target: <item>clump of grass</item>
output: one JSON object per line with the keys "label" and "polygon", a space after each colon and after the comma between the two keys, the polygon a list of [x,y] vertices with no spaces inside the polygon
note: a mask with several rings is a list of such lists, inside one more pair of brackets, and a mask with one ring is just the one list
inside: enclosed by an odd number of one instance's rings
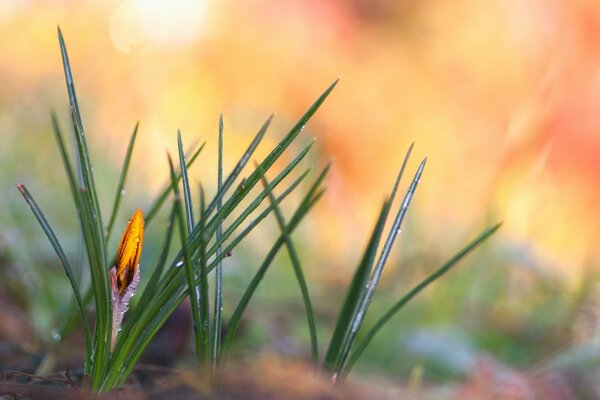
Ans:
{"label": "clump of grass", "polygon": [[[108,223],[105,228],[65,42],[59,28],[58,33],[66,80],[74,135],[77,146],[75,154],[70,155],[65,145],[65,139],[56,117],[52,114],[52,125],[66,173],[85,245],[92,284],[85,290],[75,278],[71,264],[47,219],[25,186],[17,185],[48,238],[62,265],[74,292],[76,311],[65,323],[61,332],[65,338],[79,317],[86,337],[85,371],[93,391],[105,392],[123,384],[152,338],[170,315],[185,298],[190,297],[194,330],[194,342],[198,363],[216,376],[229,353],[242,317],[259,284],[281,248],[287,248],[301,293],[305,309],[313,366],[318,369],[320,363],[313,303],[292,236],[294,230],[324,194],[323,183],[329,170],[329,165],[318,175],[288,220],[278,205],[306,179],[308,171],[298,171],[300,162],[310,150],[313,143],[309,142],[280,171],[274,171],[274,166],[335,87],[337,80],[325,90],[274,148],[244,179],[241,175],[269,127],[273,116],[267,118],[229,175],[223,176],[223,120],[219,119],[218,187],[214,197],[207,202],[201,186],[199,204],[193,204],[188,168],[194,163],[205,144],[191,150],[190,158],[186,157],[181,132],[177,134],[178,154],[176,163],[168,156],[170,183],[158,194],[145,214],[145,229],[149,228],[156,215],[170,198],[172,205],[163,243],[153,273],[143,277],[147,283],[121,326],[121,314],[129,305],[120,303],[139,275],[138,254],[123,260],[125,245],[141,251],[142,231],[128,236],[127,230],[121,241],[117,257],[113,259],[107,245],[115,224],[138,132],[138,123],[134,128],[126,153]],[[344,301],[321,368],[337,382],[343,381],[374,335],[411,299],[497,230],[499,224],[485,231],[390,308],[362,337],[358,335],[391,250],[425,167],[425,159],[419,166],[382,246],[384,228],[412,149],[411,144],[389,199],[384,204]],[[274,214],[281,232],[244,292],[228,322],[227,334],[222,338],[222,260],[270,214]],[[176,227],[180,238],[176,255],[171,261],[167,259]],[[140,210],[126,229],[143,229]],[[86,307],[93,299],[96,319],[93,324],[88,321]],[[274,193],[288,175],[296,177],[277,197]],[[214,299],[209,294],[209,275],[215,269]],[[259,212],[258,208],[266,198],[269,205]],[[251,218],[245,229],[240,229],[240,225]],[[262,190],[252,191],[262,181]],[[275,178],[266,179],[272,172]]]}

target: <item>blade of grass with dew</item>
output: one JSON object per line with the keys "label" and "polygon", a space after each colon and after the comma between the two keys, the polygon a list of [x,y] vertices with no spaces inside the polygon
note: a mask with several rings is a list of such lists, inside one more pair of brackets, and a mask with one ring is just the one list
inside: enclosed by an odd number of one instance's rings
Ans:
{"label": "blade of grass with dew", "polygon": [[[222,270],[222,259],[216,264],[215,283],[215,294],[213,318],[211,357],[211,362],[213,373],[216,371],[217,363],[221,345],[222,319],[223,300],[222,287],[223,283]],[[223,183],[223,117],[221,113],[219,120],[218,151],[217,182],[217,191],[218,197],[215,198],[216,202],[217,212],[221,211],[222,205],[222,195],[224,194]],[[266,126],[261,135],[259,130],[258,140],[254,140],[251,144],[251,150],[245,152],[250,156],[260,141],[266,130]],[[222,241],[223,232],[222,221],[217,224],[216,239],[217,243]],[[222,250],[221,243],[216,245],[216,258],[220,258]],[[240,160],[239,164],[245,165],[245,154]],[[252,147],[255,142],[254,149]],[[230,176],[234,176],[233,172]]]}
{"label": "blade of grass with dew", "polygon": [[[172,190],[172,186],[171,181],[165,185],[165,187],[156,197],[154,201],[150,207],[150,211],[146,214],[145,223],[147,226],[154,219],[160,210],[165,201]],[[191,167],[204,148],[206,143],[204,142],[192,155],[186,165],[188,169]],[[181,171],[176,174],[177,184],[182,177]]]}
{"label": "blade of grass with dew", "polygon": [[[246,289],[228,323],[228,330],[223,340],[223,345],[222,349],[221,362],[226,362],[229,353],[243,314],[256,289],[261,281],[278,252],[285,242],[283,236],[280,236],[272,247],[265,259],[255,274],[252,280]],[[284,230],[290,233],[294,230],[303,217],[307,214],[323,195],[324,191],[320,191],[311,199],[307,201],[303,201],[294,214],[292,218]]]}
{"label": "blade of grass with dew", "polygon": [[41,210],[24,185],[20,184],[16,186],[28,204],[55,251],[61,263],[73,290],[82,323],[84,329],[86,346],[86,358],[84,371],[88,375],[91,365],[90,361],[91,349],[91,336],[90,327],[78,286],[73,273],[71,267],[59,241]]}
{"label": "blade of grass with dew", "polygon": [[91,359],[92,389],[98,391],[107,366],[110,354],[111,326],[112,320],[111,297],[109,285],[106,247],[101,212],[96,191],[91,164],[78,105],[68,56],[62,33],[59,27],[58,34],[68,92],[70,101],[78,152],[81,162],[81,168],[84,184],[84,190],[81,197],[82,212],[80,218],[90,264],[92,283],[96,305],[96,319],[93,352]]}
{"label": "blade of grass with dew", "polygon": [[324,369],[332,372],[337,370],[342,354],[343,345],[347,338],[351,330],[351,324],[364,290],[366,290],[366,284],[371,273],[377,250],[390,207],[390,201],[386,200],[383,205],[376,223],[361,261],[358,266],[354,275],[340,312],[338,318],[324,361]]}
{"label": "blade of grass with dew", "polygon": [[[191,303],[194,328],[195,350],[198,361],[202,362],[202,346],[203,340],[201,327],[202,317],[201,319],[199,300],[194,279],[194,275],[190,251],[188,244],[188,234],[187,227],[181,204],[181,200],[174,170],[173,163],[169,155],[168,156],[172,182],[172,186],[175,199],[176,215],[179,227],[184,263],[183,268],[186,274],[188,285],[188,291]],[[184,172],[182,176],[187,176]]]}
{"label": "blade of grass with dew", "polygon": [[[354,341],[356,335],[361,326],[375,292],[377,286],[395,240],[401,229],[401,225],[408,209],[422,175],[425,166],[426,158],[420,164],[410,184],[406,194],[395,218],[389,233],[381,251],[370,278],[365,291],[353,319],[351,326],[351,330],[343,346],[341,353],[341,357],[338,368],[335,372],[338,376],[346,360]],[[402,175],[412,148],[408,151],[397,179],[392,192],[391,202],[393,202]]]}
{"label": "blade of grass with dew", "polygon": [[200,309],[202,337],[203,339],[202,348],[202,352],[207,365],[212,366],[210,350],[210,325],[209,302],[208,277],[207,262],[207,256],[206,251],[208,238],[204,236],[203,232],[205,231],[206,221],[206,207],[204,190],[202,186],[200,186],[200,219],[199,226],[202,238],[199,251],[200,255],[198,272],[199,278],[198,286],[200,291]]}
{"label": "blade of grass with dew", "polygon": [[[209,204],[207,208],[207,215],[211,214],[213,210],[217,207],[218,203],[222,203],[224,196],[239,176],[260,143],[264,136],[273,119],[273,114],[271,114],[261,127],[231,172],[223,183],[221,188],[217,193],[214,198]],[[220,134],[222,134],[222,115],[221,115],[219,124]]]}
{"label": "blade of grass with dew", "polygon": [[502,223],[499,223],[485,230],[438,269],[418,284],[390,308],[369,330],[353,350],[349,359],[343,370],[342,380],[346,377],[371,341],[374,337],[387,323],[399,311],[411,300],[424,289],[447,272],[459,262],[464,257],[480,245],[499,229]]}
{"label": "blade of grass with dew", "polygon": [[286,221],[278,205],[275,197],[273,193],[269,188],[269,184],[267,179],[264,175],[262,179],[265,188],[268,192],[268,196],[273,209],[283,238],[288,251],[301,292],[305,308],[311,344],[311,354],[313,366],[316,368],[318,363],[318,344],[314,314],[309,292],[306,283],[299,258],[291,237],[286,228]]}
{"label": "blade of grass with dew", "polygon": [[188,233],[192,231],[194,227],[193,209],[189,179],[186,166],[185,158],[180,130],[178,130],[177,135],[178,147],[178,151],[180,163],[180,168],[182,176],[183,191],[183,195],[185,207],[185,213],[188,230]]}
{"label": "blade of grass with dew", "polygon": [[138,131],[139,125],[139,120],[135,126],[128,145],[122,167],[113,204],[108,226],[106,230],[106,242],[109,243],[109,241],[119,209],[120,203],[124,193],[123,192],[128,172],[132,154]]}

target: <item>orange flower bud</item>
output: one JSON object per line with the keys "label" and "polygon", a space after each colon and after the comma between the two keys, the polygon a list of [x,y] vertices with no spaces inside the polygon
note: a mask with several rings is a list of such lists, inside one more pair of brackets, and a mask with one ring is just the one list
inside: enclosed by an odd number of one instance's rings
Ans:
{"label": "orange flower bud", "polygon": [[119,295],[122,296],[133,280],[138,267],[142,249],[144,229],[144,222],[142,212],[139,208],[129,221],[121,239],[117,252],[115,265],[116,271],[116,281]]}

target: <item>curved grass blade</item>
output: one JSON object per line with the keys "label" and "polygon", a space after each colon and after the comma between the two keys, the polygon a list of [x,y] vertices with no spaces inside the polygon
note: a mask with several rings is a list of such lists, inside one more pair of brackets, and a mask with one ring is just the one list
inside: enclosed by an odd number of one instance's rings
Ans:
{"label": "curved grass blade", "polygon": [[59,27],[58,34],[65,75],[70,102],[78,151],[81,163],[81,171],[84,185],[81,197],[82,212],[80,216],[80,220],[88,254],[91,270],[92,284],[96,306],[96,316],[95,335],[91,370],[92,376],[92,390],[98,390],[108,363],[111,337],[111,325],[112,321],[111,312],[111,294],[109,286],[106,245],[101,214],[93,176],[92,168],[76,96],[68,55],[62,34]]}
{"label": "curved grass blade", "polygon": [[188,244],[188,234],[186,222],[181,204],[181,200],[178,187],[172,160],[168,154],[168,157],[175,205],[183,254],[183,267],[185,271],[188,284],[188,291],[190,298],[192,309],[192,314],[194,326],[194,333],[196,354],[198,361],[202,361],[202,343],[204,342],[203,333],[201,328],[202,324],[202,319],[200,309],[199,294],[196,288],[190,250]]}
{"label": "curved grass blade", "polygon": [[67,258],[57,238],[43,213],[24,185],[18,183],[17,187],[28,204],[54,249],[64,269],[73,290],[85,334],[86,348],[86,352],[85,373],[89,375],[91,366],[90,358],[91,354],[91,341],[92,343],[90,328],[81,295],[73,273]]}
{"label": "curved grass blade", "polygon": [[183,192],[185,206],[187,227],[189,232],[193,231],[194,225],[193,208],[187,168],[186,165],[181,135],[179,129],[177,133],[178,149],[180,164],[180,168],[182,176]]}
{"label": "curved grass blade", "polygon": [[207,261],[206,247],[208,238],[204,235],[206,223],[206,207],[204,191],[202,186],[200,186],[200,220],[199,225],[202,237],[199,251],[200,255],[199,262],[199,283],[197,283],[199,290],[199,294],[200,310],[202,338],[203,338],[202,347],[203,360],[208,364],[211,364],[210,347],[210,326],[209,303],[208,278]]}
{"label": "curved grass blade", "polygon": [[110,237],[115,223],[123,193],[124,188],[134,146],[138,131],[139,125],[139,120],[135,126],[128,145],[125,156],[119,179],[111,213],[108,226],[106,230],[106,240],[108,244]]}
{"label": "curved grass blade", "polygon": [[311,300],[302,269],[299,257],[290,235],[286,228],[286,222],[275,197],[269,186],[267,178],[264,175],[262,179],[264,187],[267,191],[270,202],[274,210],[277,221],[283,238],[288,251],[301,292],[305,308],[311,344],[311,354],[313,366],[316,368],[318,363],[318,343],[313,309]]}
{"label": "curved grass blade", "polygon": [[[419,166],[405,196],[401,206],[397,214],[374,268],[355,315],[351,324],[351,330],[347,339],[344,343],[341,353],[341,358],[336,371],[338,375],[346,360],[357,333],[361,326],[380,279],[382,273],[396,238],[401,229],[402,223],[422,175],[426,162],[425,158]],[[397,189],[400,180],[407,162],[412,146],[412,144],[408,151],[391,195],[391,202],[393,202]]]}
{"label": "curved grass blade", "polygon": [[[211,361],[213,373],[216,371],[217,364],[221,346],[222,318],[223,299],[222,288],[223,284],[222,269],[222,259],[216,264],[215,283],[215,296],[213,318],[211,357]],[[219,120],[218,152],[217,185],[217,192],[216,201],[217,213],[222,207],[222,196],[224,192],[223,185],[223,117],[221,113]],[[222,221],[217,224],[216,239],[217,243],[221,243],[223,234]],[[266,126],[262,134],[257,135],[258,139],[253,141],[249,150],[244,154],[248,154],[248,158],[253,151],[252,146],[256,141],[255,149],[266,130]],[[220,258],[222,250],[221,244],[216,244],[216,258]],[[244,155],[238,164],[245,164]],[[205,215],[209,212],[207,208]],[[233,172],[230,176],[234,176]]]}
{"label": "curved grass blade", "polygon": [[342,350],[352,328],[352,321],[364,292],[371,272],[379,243],[390,207],[390,201],[386,200],[381,210],[372,234],[361,261],[357,268],[341,309],[324,361],[324,368],[329,371],[337,371],[342,356]]}
{"label": "curved grass blade", "polygon": [[[221,362],[226,361],[229,352],[238,329],[244,312],[255,291],[268,269],[270,265],[285,241],[282,234],[277,240],[270,250],[265,259],[257,271],[240,300],[228,324],[228,330],[223,340],[223,345],[221,358]],[[284,230],[290,234],[297,226],[303,217],[307,214],[323,195],[324,191],[320,191],[313,197],[309,199],[308,196],[301,204]]]}
{"label": "curved grass blade", "polygon": [[368,345],[377,333],[385,326],[387,322],[411,300],[424,289],[447,272],[459,262],[463,258],[481,244],[499,229],[502,223],[499,223],[485,230],[438,269],[422,281],[417,285],[397,302],[377,321],[356,346],[343,369],[342,380],[346,377],[354,365]]}

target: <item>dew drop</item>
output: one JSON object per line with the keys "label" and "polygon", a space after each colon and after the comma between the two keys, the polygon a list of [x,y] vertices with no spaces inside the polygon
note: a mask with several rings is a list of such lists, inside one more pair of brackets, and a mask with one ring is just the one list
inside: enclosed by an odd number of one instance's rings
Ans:
{"label": "dew drop", "polygon": [[179,268],[183,266],[183,261],[179,261],[178,263],[177,261],[176,267]]}
{"label": "dew drop", "polygon": [[62,338],[60,334],[57,330],[53,330],[52,333],[52,340],[56,342],[59,342]]}

